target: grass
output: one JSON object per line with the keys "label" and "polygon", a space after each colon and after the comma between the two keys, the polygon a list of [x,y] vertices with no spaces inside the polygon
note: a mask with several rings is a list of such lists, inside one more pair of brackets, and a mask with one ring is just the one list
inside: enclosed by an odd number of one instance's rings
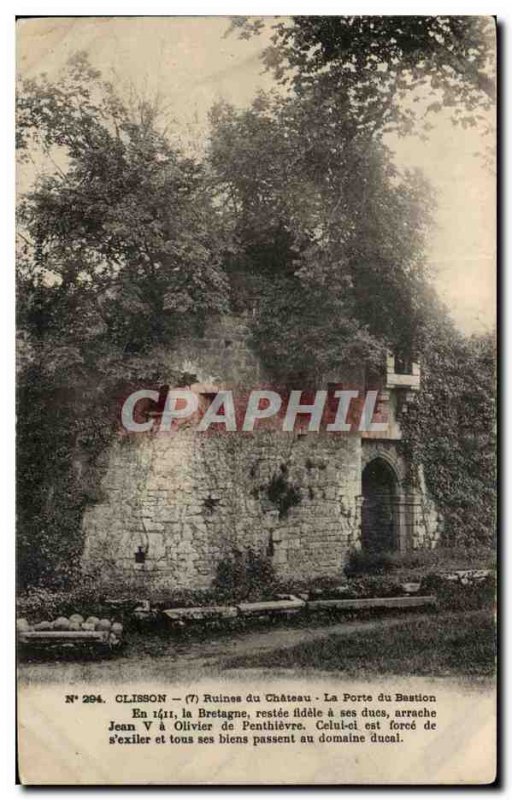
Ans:
{"label": "grass", "polygon": [[448,548],[439,546],[432,550],[420,549],[403,552],[388,552],[374,554],[363,551],[353,551],[345,568],[348,577],[375,575],[384,575],[393,580],[400,581],[419,580],[428,574],[440,572],[468,569],[489,569],[494,570],[496,565],[496,553],[494,549],[484,547],[468,549],[452,547]]}
{"label": "grass", "polygon": [[386,674],[441,676],[481,676],[492,675],[495,670],[496,637],[494,617],[490,608],[467,613],[455,612],[435,614],[425,619],[408,619],[393,625],[345,635],[331,635],[319,642],[306,643],[289,649],[277,649],[271,652],[232,659],[226,666],[230,668],[279,668],[301,670],[341,671],[353,675]]}

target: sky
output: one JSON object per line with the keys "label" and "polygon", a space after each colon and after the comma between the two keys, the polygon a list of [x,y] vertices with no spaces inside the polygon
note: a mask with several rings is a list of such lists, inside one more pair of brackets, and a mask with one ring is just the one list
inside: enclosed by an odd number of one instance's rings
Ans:
{"label": "sky", "polygon": [[[87,51],[91,62],[119,87],[134,86],[137,91],[151,95],[158,91],[168,109],[174,134],[185,141],[203,143],[207,130],[207,113],[212,104],[222,99],[241,107],[247,106],[259,90],[268,90],[274,87],[273,77],[263,69],[260,56],[269,39],[269,33],[243,41],[234,34],[226,35],[230,20],[225,17],[137,17],[98,18],[75,17],[18,21],[17,68],[21,77],[34,77],[44,71],[52,79],[78,49]],[[433,127],[427,143],[413,136],[388,140],[399,167],[419,167],[433,186],[438,200],[434,228],[429,239],[427,256],[433,271],[436,288],[460,328],[467,333],[487,331],[495,325],[496,223],[495,179],[477,155],[485,145],[476,129],[466,130],[453,126],[446,112],[430,116]],[[23,189],[27,176],[21,173],[18,183]]]}

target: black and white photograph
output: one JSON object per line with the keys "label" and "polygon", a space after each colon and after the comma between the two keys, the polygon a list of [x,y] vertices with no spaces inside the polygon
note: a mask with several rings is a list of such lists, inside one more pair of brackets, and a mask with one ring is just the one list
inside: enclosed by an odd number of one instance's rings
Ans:
{"label": "black and white photograph", "polygon": [[497,360],[496,299],[496,169],[497,19],[488,15],[141,16],[20,16],[16,23],[16,613],[19,775],[23,785],[207,784],[228,785],[490,784],[496,779]]}

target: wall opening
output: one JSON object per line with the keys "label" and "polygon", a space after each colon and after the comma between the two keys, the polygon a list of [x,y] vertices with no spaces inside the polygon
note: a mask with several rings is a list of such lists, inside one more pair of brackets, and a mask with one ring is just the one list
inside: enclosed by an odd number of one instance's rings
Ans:
{"label": "wall opening", "polygon": [[397,483],[396,477],[392,468],[384,459],[376,458],[368,463],[362,472],[362,492],[363,496],[362,513],[362,537],[361,541],[363,550],[370,553],[380,553],[396,550],[399,546],[396,513]]}

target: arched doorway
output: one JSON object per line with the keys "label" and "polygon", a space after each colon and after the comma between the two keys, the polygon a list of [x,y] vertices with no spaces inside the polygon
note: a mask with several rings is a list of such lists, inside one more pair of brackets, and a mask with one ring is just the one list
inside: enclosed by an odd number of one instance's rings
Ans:
{"label": "arched doorway", "polygon": [[395,512],[397,485],[396,476],[391,466],[382,458],[375,458],[367,464],[363,471],[362,478],[362,492],[363,496],[362,513],[362,547],[366,552],[377,553],[398,549],[398,542],[396,518]]}

